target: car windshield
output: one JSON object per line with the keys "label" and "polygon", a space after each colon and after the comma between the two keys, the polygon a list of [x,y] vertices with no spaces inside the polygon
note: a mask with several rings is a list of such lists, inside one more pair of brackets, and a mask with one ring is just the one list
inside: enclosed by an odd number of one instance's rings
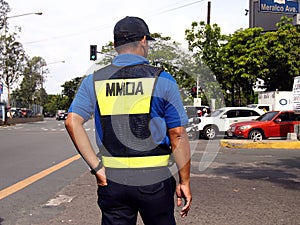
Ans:
{"label": "car windshield", "polygon": [[271,121],[278,113],[279,112],[274,112],[274,111],[272,112],[268,112],[262,115],[258,118],[255,120],[260,121]]}
{"label": "car windshield", "polygon": [[225,111],[220,109],[215,111],[214,111],[207,116],[208,117],[216,117],[218,116],[223,112]]}
{"label": "car windshield", "polygon": [[255,104],[250,104],[248,105],[247,106],[247,107],[252,108],[256,108],[257,105]]}

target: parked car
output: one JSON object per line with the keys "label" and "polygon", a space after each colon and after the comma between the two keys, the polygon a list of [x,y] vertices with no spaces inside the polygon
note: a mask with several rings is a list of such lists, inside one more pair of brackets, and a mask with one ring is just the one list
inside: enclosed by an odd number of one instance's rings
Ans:
{"label": "parked car", "polygon": [[246,106],[252,108],[257,108],[263,110],[265,112],[272,111],[273,109],[271,104],[250,104]]}
{"label": "parked car", "polygon": [[200,134],[204,136],[204,138],[209,139],[214,139],[217,135],[221,134],[225,135],[227,130],[228,130],[230,125],[236,122],[253,120],[257,118],[264,113],[263,112],[263,111],[258,109],[254,109],[247,107],[226,107],[218,109],[217,109],[207,116],[199,118],[200,119],[200,123],[198,125],[198,130]]}
{"label": "parked car", "polygon": [[300,124],[300,115],[293,112],[295,111],[270,111],[260,117],[254,121],[250,121],[235,123],[231,125],[227,132],[227,137],[240,137],[250,139],[260,140],[270,138],[270,137],[285,138],[287,137],[287,133],[293,133],[295,124]]}

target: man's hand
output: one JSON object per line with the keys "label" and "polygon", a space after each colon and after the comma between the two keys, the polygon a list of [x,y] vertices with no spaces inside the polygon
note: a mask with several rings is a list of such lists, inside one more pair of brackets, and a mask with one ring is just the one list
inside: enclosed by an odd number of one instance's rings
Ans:
{"label": "man's hand", "polygon": [[190,209],[192,198],[192,197],[190,189],[190,185],[178,184],[176,188],[177,201],[177,205],[178,207],[182,205],[184,199],[184,205],[181,210],[180,215],[182,217],[186,217]]}
{"label": "man's hand", "polygon": [[102,168],[95,174],[97,182],[97,185],[100,186],[107,186],[107,181],[105,172],[105,168],[104,167]]}

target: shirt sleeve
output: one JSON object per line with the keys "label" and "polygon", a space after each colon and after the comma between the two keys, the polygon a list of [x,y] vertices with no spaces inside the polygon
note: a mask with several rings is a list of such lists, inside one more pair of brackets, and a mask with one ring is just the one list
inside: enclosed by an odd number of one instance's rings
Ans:
{"label": "shirt sleeve", "polygon": [[77,114],[84,118],[85,122],[86,121],[93,115],[95,107],[96,101],[94,90],[93,75],[90,75],[85,78],[82,81],[77,92],[73,101],[69,109],[69,112],[72,112]]}
{"label": "shirt sleeve", "polygon": [[164,105],[164,118],[168,129],[173,128],[181,126],[185,126],[188,122],[188,118],[186,113],[184,109],[178,86],[175,80],[170,74],[166,72],[162,72],[159,78],[158,79],[158,91],[157,95],[158,95],[163,99]]}

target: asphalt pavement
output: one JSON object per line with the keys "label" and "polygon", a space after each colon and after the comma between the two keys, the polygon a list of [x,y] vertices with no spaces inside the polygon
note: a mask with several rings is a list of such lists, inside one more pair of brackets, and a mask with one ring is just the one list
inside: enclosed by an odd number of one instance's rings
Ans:
{"label": "asphalt pavement", "polygon": [[[193,194],[193,201],[192,208],[186,218],[179,218],[179,208],[176,207],[175,215],[178,225],[184,225],[188,224],[195,225],[255,225],[259,224],[268,225],[294,225],[299,224],[300,212],[300,198],[298,198],[300,189],[300,152],[295,150],[300,150],[300,141],[282,140],[270,140],[256,141],[241,139],[218,139],[211,143],[206,140],[193,141],[196,145],[192,160],[191,182]],[[0,212],[0,225],[96,225],[101,223],[101,213],[97,205],[97,187],[95,178],[87,171],[78,174],[61,189],[47,201],[38,206],[27,206],[19,212],[14,212],[18,217],[17,223],[12,223]],[[213,156],[217,157],[209,164],[209,168],[204,171],[200,169],[200,161],[205,164],[208,159]],[[67,166],[67,172],[77,173],[72,167]],[[136,225],[143,225],[140,217]],[[53,186],[58,185],[54,182],[47,184]],[[16,204],[22,204],[22,202],[17,202]],[[40,190],[41,193],[46,190]]]}
{"label": "asphalt pavement", "polygon": [[[289,175],[294,180],[284,181],[286,174],[281,174],[280,168],[276,166],[275,174],[270,175],[270,168],[257,169],[255,164],[241,170],[239,166],[227,164],[224,168],[220,169],[224,175],[216,176],[192,173],[193,207],[186,218],[179,218],[179,208],[176,207],[175,214],[177,225],[183,225],[187,224],[198,225],[255,225],[259,224],[270,225],[294,225],[299,224],[300,212],[299,199],[295,196],[299,196],[299,176]],[[29,225],[45,225],[45,219],[51,215],[55,215],[47,221],[46,225],[60,225],[64,224],[77,225],[93,225],[100,224],[101,218],[101,213],[97,205],[97,200],[95,178],[87,171],[59,192],[56,197],[32,213],[34,218]],[[223,147],[223,151],[228,152],[235,148],[259,148],[264,146],[265,150],[276,151],[276,149],[283,149],[287,148],[300,150],[300,141],[272,140],[257,142],[246,140],[222,139],[219,144]],[[247,180],[240,177],[230,177],[226,176],[228,171],[232,174],[232,169],[236,174],[241,173],[241,176],[246,176]],[[137,225],[144,225],[139,216]],[[299,171],[299,166],[296,162],[295,172]],[[28,225],[21,221],[18,225]],[[265,152],[261,157],[268,157]]]}

